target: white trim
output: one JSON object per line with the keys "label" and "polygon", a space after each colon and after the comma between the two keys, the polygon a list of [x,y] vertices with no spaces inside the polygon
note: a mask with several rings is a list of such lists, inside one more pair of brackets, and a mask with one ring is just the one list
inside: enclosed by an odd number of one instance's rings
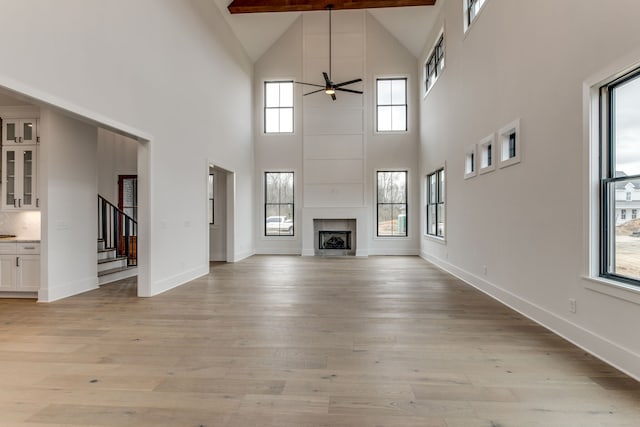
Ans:
{"label": "white trim", "polygon": [[[480,175],[488,173],[494,171],[496,168],[497,155],[496,154],[495,134],[493,133],[480,140],[478,153],[479,157],[478,161],[479,165],[478,172]],[[489,157],[485,155],[488,151],[488,146],[491,146],[492,156],[491,155],[492,161],[491,165],[483,166],[484,159]]]}
{"label": "white trim", "polygon": [[469,31],[473,26],[473,25],[478,19],[480,15],[485,8],[486,4],[490,0],[480,0],[482,3],[480,7],[473,20],[474,21],[468,22],[467,8],[468,9],[468,0],[462,0],[463,6],[463,33],[465,38]]}
{"label": "white trim", "polygon": [[[410,97],[409,84],[410,76],[406,74],[399,74],[397,75],[378,75],[374,76],[374,91],[373,89],[374,97],[373,101],[374,106],[373,117],[375,126],[373,129],[373,135],[380,135],[406,134],[410,132],[410,128],[409,97]],[[378,85],[377,87],[378,80],[399,80],[404,78],[405,82],[405,90],[406,120],[405,124],[407,128],[404,130],[384,130],[382,131],[378,130]],[[399,106],[403,104],[395,104]],[[391,104],[392,108],[395,105]]]}
{"label": "white trim", "polygon": [[[296,99],[299,92],[297,89],[296,79],[292,78],[284,78],[280,79],[263,79],[261,86],[261,120],[260,118],[261,126],[261,135],[266,137],[275,136],[292,136],[296,135]],[[292,82],[292,132],[266,132],[266,123],[265,119],[266,105],[266,83],[285,83]],[[289,108],[287,107],[277,107],[280,108]],[[300,87],[300,93],[302,90]]]}
{"label": "white trim", "polygon": [[38,302],[51,302],[93,290],[98,289],[98,276],[91,276],[71,283],[66,283],[61,286],[52,286],[50,281],[47,288],[41,288],[38,292]]}
{"label": "white trim", "polygon": [[600,277],[590,277],[588,276],[583,278],[589,282],[584,285],[586,289],[629,302],[640,305],[640,287],[626,284],[613,280],[607,279]]}
{"label": "white trim", "polygon": [[153,293],[150,295],[143,295],[146,297],[150,297],[158,295],[185,284],[191,281],[209,274],[209,261],[205,266],[197,267],[163,279],[155,282],[153,286]]}
{"label": "white trim", "polygon": [[[373,202],[374,206],[372,210],[373,221],[372,234],[373,241],[390,241],[394,240],[405,241],[410,239],[409,226],[409,221],[411,220],[411,216],[409,215],[410,205],[409,201],[410,197],[409,193],[411,172],[410,168],[381,168],[383,167],[374,169],[373,186]],[[405,203],[406,207],[406,211],[405,215],[406,221],[405,225],[406,229],[406,235],[402,236],[382,236],[378,235],[378,200],[377,196],[378,192],[378,172],[406,172],[406,178],[405,186],[406,192],[406,199]]]}
{"label": "white trim", "polygon": [[[423,72],[423,76],[422,89],[424,92],[423,99],[425,99],[440,78],[446,68],[447,59],[446,46],[447,38],[445,32],[445,23],[443,23],[439,32],[438,32],[432,47],[426,56],[425,60],[422,67]],[[427,88],[427,81],[428,77],[427,70],[427,65],[432,55],[436,54],[435,50],[438,43],[442,36],[443,43],[443,49],[442,68],[433,81],[432,85]],[[436,62],[436,70],[437,68],[437,60]]]}
{"label": "white trim", "polygon": [[[499,161],[499,167],[503,168],[517,164],[521,162],[521,159],[523,147],[523,143],[520,130],[520,119],[517,119],[501,128],[498,132],[498,148],[497,153]],[[509,158],[509,139],[511,134],[515,134],[515,155]]]}
{"label": "white trim", "polygon": [[617,369],[640,381],[640,355],[625,347],[621,346],[570,321],[557,315],[538,305],[522,298],[488,281],[455,266],[446,261],[422,251],[420,257],[431,263],[517,312]]}
{"label": "white trim", "polygon": [[464,157],[464,178],[465,180],[473,178],[477,175],[477,167],[478,163],[477,158],[477,149],[476,144],[471,145],[465,152]]}

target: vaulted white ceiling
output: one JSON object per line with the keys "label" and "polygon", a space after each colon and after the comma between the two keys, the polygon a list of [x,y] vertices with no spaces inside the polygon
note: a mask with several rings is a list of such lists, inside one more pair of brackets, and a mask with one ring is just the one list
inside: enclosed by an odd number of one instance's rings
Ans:
{"label": "vaulted white ceiling", "polygon": [[[227,8],[231,0],[212,0],[216,3],[224,17],[244,47],[248,55],[254,62],[264,54],[294,22],[303,13],[324,13],[322,12],[300,12],[240,14],[231,15]],[[368,11],[396,38],[416,57],[420,56],[425,46],[426,39],[431,31],[440,8],[445,0],[438,0],[435,6],[423,6],[369,9]]]}

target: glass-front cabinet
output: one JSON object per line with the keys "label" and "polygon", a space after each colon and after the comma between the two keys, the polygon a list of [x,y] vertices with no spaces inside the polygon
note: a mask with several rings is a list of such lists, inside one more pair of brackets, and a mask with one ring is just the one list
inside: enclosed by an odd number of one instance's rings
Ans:
{"label": "glass-front cabinet", "polygon": [[38,123],[38,119],[5,119],[3,121],[2,146],[12,145],[29,144],[38,144],[38,132],[37,127]]}
{"label": "glass-front cabinet", "polygon": [[11,145],[3,147],[2,184],[2,210],[26,210],[39,208],[36,190],[36,168],[37,145],[19,146],[15,146]]}

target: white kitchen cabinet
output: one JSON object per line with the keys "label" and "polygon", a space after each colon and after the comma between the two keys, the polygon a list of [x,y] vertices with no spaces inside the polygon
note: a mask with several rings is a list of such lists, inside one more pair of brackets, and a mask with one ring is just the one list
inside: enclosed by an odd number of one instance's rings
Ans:
{"label": "white kitchen cabinet", "polygon": [[27,145],[31,144],[33,145],[39,143],[39,133],[37,128],[38,124],[38,120],[34,118],[28,118],[26,119],[4,119],[3,123],[2,142],[3,146],[14,145]]}
{"label": "white kitchen cabinet", "polygon": [[10,242],[5,243],[0,243],[0,291],[21,292],[37,292],[40,287],[40,244],[27,242]]}
{"label": "white kitchen cabinet", "polygon": [[3,156],[2,175],[2,210],[8,211],[19,210],[30,210],[39,208],[37,192],[37,145],[28,145],[26,146],[13,146],[3,147],[2,152]]}

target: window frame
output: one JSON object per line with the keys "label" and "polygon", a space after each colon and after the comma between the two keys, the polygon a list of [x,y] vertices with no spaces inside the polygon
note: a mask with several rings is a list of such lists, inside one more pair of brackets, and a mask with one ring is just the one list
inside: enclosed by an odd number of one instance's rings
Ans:
{"label": "window frame", "polygon": [[[274,170],[269,171],[264,171],[263,176],[263,219],[262,223],[263,225],[263,238],[294,238],[296,229],[295,224],[295,171],[291,170],[282,171]],[[285,202],[272,203],[267,201],[268,194],[267,187],[268,183],[267,176],[269,174],[292,174],[292,199],[291,203]],[[269,206],[275,206],[291,206],[291,215],[292,229],[291,234],[269,234],[267,231],[267,226],[268,210]]]}
{"label": "window frame", "polygon": [[[481,13],[484,9],[489,0],[463,0],[463,18],[464,25],[463,27],[465,35],[477,20]],[[471,9],[476,3],[480,3],[478,9],[471,18]]]}
{"label": "window frame", "polygon": [[[388,76],[382,77],[376,77],[375,82],[375,132],[382,134],[405,133],[409,132],[409,114],[408,110],[409,104],[409,89],[408,91],[409,80],[409,76]],[[381,81],[393,81],[395,80],[400,80],[404,81],[405,96],[404,97],[404,104],[393,104],[393,99],[391,104],[379,104],[378,93],[379,93],[378,84]],[[405,130],[380,130],[379,125],[379,111],[380,107],[391,107],[393,112],[393,107],[404,106],[405,118]]]}
{"label": "window frame", "polygon": [[[636,79],[640,79],[640,65],[630,71],[601,85],[598,90],[598,107],[599,158],[598,181],[599,188],[598,207],[599,216],[598,265],[597,271],[599,277],[632,286],[637,289],[640,285],[640,279],[622,275],[615,272],[615,258],[616,254],[615,243],[616,210],[615,187],[616,183],[625,181],[640,180],[640,174],[633,175],[617,176],[615,150],[616,141],[613,123],[615,123],[614,92],[616,88]],[[627,220],[626,206],[620,210],[621,219]]]}
{"label": "window frame", "polygon": [[[446,58],[445,47],[445,35],[444,28],[442,28],[438,36],[434,45],[428,55],[423,68],[424,72],[424,80],[425,96],[429,93],[444,71],[446,67],[446,63],[445,58]],[[431,75],[429,66],[433,59],[434,65],[434,76],[432,80],[430,78]],[[439,55],[439,50],[440,48],[441,55]]]}
{"label": "window frame", "polygon": [[211,210],[211,220],[209,221],[209,225],[215,225],[215,181],[216,181],[215,177],[215,173],[209,173],[208,181],[207,186],[212,188],[208,188],[209,192],[208,202],[208,206]]}
{"label": "window frame", "polygon": [[[275,80],[265,80],[263,83],[263,135],[293,135],[295,132],[295,85],[293,79],[277,79]],[[272,84],[281,84],[283,83],[290,83],[292,91],[292,99],[291,106],[283,106],[279,104],[277,107],[267,107],[267,85]],[[280,111],[285,109],[291,111],[291,121],[292,119],[291,131],[280,131],[280,123],[278,123],[278,132],[267,132],[267,110],[276,110]]]}
{"label": "window frame", "polygon": [[[425,183],[426,189],[425,195],[426,197],[425,209],[426,207],[425,218],[425,236],[431,238],[443,241],[445,241],[446,237],[446,170],[445,166],[442,166],[427,174]],[[430,232],[429,223],[430,225],[430,207],[435,205],[435,216],[434,220],[435,228],[435,234]],[[430,179],[432,176],[436,176],[436,193],[435,202],[432,203]],[[442,220],[442,235],[438,234],[438,224],[440,219]],[[438,213],[441,209],[442,215],[441,219]],[[442,185],[440,185],[440,181],[442,181]]]}
{"label": "window frame", "polygon": [[[409,169],[380,169],[375,171],[375,197],[376,203],[375,212],[376,238],[386,239],[395,238],[405,239],[409,237],[408,229],[409,227],[408,220],[409,222]],[[404,173],[405,179],[404,203],[382,202],[379,201],[379,173]],[[405,217],[405,221],[404,234],[392,234],[390,235],[380,234],[379,210],[381,205],[404,205]]]}

